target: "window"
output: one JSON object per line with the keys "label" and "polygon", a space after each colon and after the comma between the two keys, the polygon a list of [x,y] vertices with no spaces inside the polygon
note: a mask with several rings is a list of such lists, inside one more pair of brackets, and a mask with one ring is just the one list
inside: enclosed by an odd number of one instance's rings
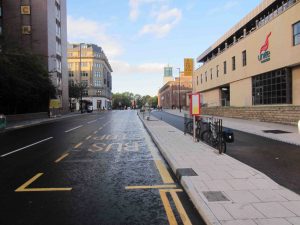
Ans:
{"label": "window", "polygon": [[212,68],[210,69],[211,81],[213,79]]}
{"label": "window", "polygon": [[97,90],[96,94],[97,96],[101,96],[102,92],[101,90]]}
{"label": "window", "polygon": [[233,57],[232,58],[232,70],[234,71],[236,68],[235,56]]}
{"label": "window", "polygon": [[84,77],[88,77],[88,72],[85,71],[81,71],[81,76]]}
{"label": "window", "polygon": [[73,64],[74,63],[68,63],[68,68],[71,69]]}
{"label": "window", "polygon": [[300,21],[298,22],[297,23],[293,25],[293,42],[294,46],[299,45],[300,43]]}
{"label": "window", "polygon": [[87,87],[88,85],[88,81],[87,80],[83,80],[82,79],[81,84],[83,87]]}
{"label": "window", "polygon": [[242,65],[245,66],[247,65],[247,56],[246,51],[245,49],[242,53]]}
{"label": "window", "polygon": [[217,65],[216,68],[216,76],[219,77],[219,65]]}
{"label": "window", "polygon": [[84,96],[88,96],[88,90],[86,89],[85,88],[82,92],[83,97]]}
{"label": "window", "polygon": [[101,72],[100,71],[96,71],[95,74],[96,79],[97,78],[101,78]]}
{"label": "window", "polygon": [[207,72],[205,72],[205,80],[207,83]]}
{"label": "window", "polygon": [[291,70],[287,68],[283,68],[285,69],[281,69],[262,74],[252,77],[252,90],[253,104],[256,105],[283,104],[292,104],[292,85]]}
{"label": "window", "polygon": [[81,67],[87,67],[88,65],[88,63],[86,62],[81,62]]}
{"label": "window", "polygon": [[197,77],[197,86],[199,84],[198,75]]}
{"label": "window", "polygon": [[74,72],[73,71],[69,71],[69,77],[74,77]]}
{"label": "window", "polygon": [[224,70],[224,74],[227,74],[227,64],[225,60],[223,63]]}
{"label": "window", "polygon": [[94,84],[96,87],[100,87],[101,85],[101,80],[96,80],[95,79]]}
{"label": "window", "polygon": [[203,74],[201,74],[201,85],[203,82]]}

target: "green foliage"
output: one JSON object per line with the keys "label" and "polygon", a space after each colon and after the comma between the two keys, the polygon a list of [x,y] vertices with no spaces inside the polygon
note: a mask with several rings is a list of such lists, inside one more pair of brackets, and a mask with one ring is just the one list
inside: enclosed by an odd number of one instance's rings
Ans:
{"label": "green foliage", "polygon": [[4,51],[0,53],[0,113],[8,114],[31,113],[35,112],[48,111],[49,99],[55,97],[55,88],[49,78],[49,75],[41,60],[38,56],[29,53],[25,53],[18,50],[13,51]]}
{"label": "green foliage", "polygon": [[132,105],[132,103],[134,100],[137,108],[142,108],[147,102],[151,107],[156,108],[157,106],[157,96],[152,97],[148,95],[144,96],[138,95],[140,94],[134,94],[129,92],[126,92],[122,93],[114,93],[113,96],[113,101],[112,105],[113,109],[122,109],[126,107],[131,107]]}

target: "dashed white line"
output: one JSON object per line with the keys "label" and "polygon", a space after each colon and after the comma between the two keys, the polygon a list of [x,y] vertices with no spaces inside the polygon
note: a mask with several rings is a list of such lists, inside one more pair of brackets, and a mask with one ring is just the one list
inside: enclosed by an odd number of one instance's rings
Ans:
{"label": "dashed white line", "polygon": [[83,126],[84,125],[80,125],[80,126],[73,128],[69,130],[65,131],[65,133],[67,133],[74,130],[79,128]]}
{"label": "dashed white line", "polygon": [[0,157],[5,157],[7,156],[15,153],[28,148],[38,144],[49,140],[53,138],[54,137],[50,137],[42,140],[29,145],[18,149],[8,153],[1,155]]}

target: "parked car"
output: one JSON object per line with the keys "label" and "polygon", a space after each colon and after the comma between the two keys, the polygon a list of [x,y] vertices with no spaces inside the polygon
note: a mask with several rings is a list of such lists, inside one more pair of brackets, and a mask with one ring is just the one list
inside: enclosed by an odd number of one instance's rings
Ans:
{"label": "parked car", "polygon": [[87,108],[87,112],[89,113],[93,112],[93,106],[91,105],[90,104]]}

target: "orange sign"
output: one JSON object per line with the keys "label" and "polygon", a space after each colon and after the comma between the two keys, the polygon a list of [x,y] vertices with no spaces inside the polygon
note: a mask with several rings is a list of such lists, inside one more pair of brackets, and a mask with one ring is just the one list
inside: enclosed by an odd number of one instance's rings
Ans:
{"label": "orange sign", "polygon": [[191,58],[185,58],[184,61],[184,75],[187,76],[191,76],[193,75],[194,67],[194,60]]}

